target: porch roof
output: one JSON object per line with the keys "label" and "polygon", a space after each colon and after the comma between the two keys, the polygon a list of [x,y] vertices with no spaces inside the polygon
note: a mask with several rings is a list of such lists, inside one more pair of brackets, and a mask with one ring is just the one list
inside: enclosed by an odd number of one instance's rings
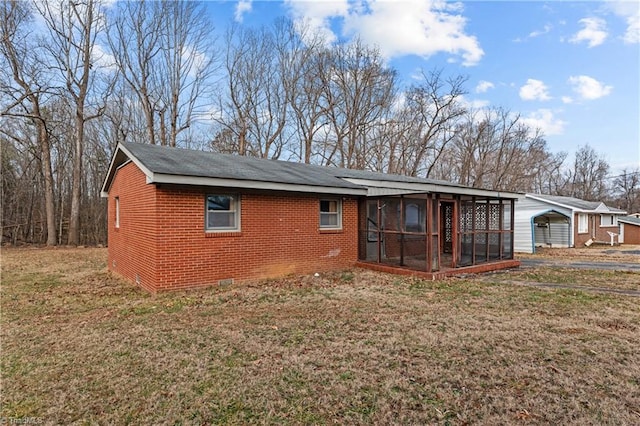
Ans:
{"label": "porch roof", "polygon": [[458,195],[476,196],[492,198],[517,199],[523,198],[524,194],[510,192],[496,191],[474,188],[472,188],[441,181],[428,181],[418,182],[408,181],[404,182],[400,181],[389,181],[351,178],[345,178],[350,182],[367,187],[367,197],[407,195],[414,195],[436,193],[442,193]]}

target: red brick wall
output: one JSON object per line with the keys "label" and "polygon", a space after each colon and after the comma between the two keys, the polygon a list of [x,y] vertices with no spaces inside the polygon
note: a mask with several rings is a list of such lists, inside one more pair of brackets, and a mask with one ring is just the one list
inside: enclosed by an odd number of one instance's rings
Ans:
{"label": "red brick wall", "polygon": [[[156,252],[157,246],[155,213],[156,209],[156,193],[153,185],[147,185],[145,176],[132,162],[118,169],[109,192],[108,205],[108,267],[115,272],[151,291],[155,288],[154,284],[156,280]],[[115,227],[115,197],[119,197],[120,213],[120,228]]]}
{"label": "red brick wall", "polygon": [[[583,247],[585,242],[591,239],[602,242],[610,242],[611,238],[607,232],[608,231],[619,234],[619,226],[607,226],[601,227],[601,218],[600,214],[588,214],[588,229],[586,233],[578,233],[578,220],[579,214],[574,214],[574,237],[575,247]],[[617,242],[617,238],[613,241]]]}
{"label": "red brick wall", "polygon": [[209,191],[190,188],[164,187],[158,189],[158,243],[166,255],[158,260],[158,290],[213,285],[224,279],[242,280],[282,276],[293,273],[313,273],[352,266],[357,261],[357,199],[343,199],[343,228],[340,232],[319,230],[319,196],[282,193],[278,195],[273,194],[241,193],[241,232],[205,233],[205,193],[230,193],[230,190]]}
{"label": "red brick wall", "polygon": [[[319,199],[327,196],[286,193],[241,193],[241,232],[210,233],[205,231],[205,194],[210,193],[238,193],[227,189],[218,190],[166,185],[157,186],[145,184],[144,176],[132,163],[118,171],[109,194],[109,268],[134,282],[139,275],[141,285],[152,291],[162,291],[213,285],[218,285],[219,280],[232,279],[236,282],[252,279],[318,272],[347,268],[357,262],[357,198],[342,197],[342,231],[319,231]],[[114,229],[116,195],[120,197],[120,229]]]}
{"label": "red brick wall", "polygon": [[624,223],[624,244],[640,245],[640,226],[628,224]]}

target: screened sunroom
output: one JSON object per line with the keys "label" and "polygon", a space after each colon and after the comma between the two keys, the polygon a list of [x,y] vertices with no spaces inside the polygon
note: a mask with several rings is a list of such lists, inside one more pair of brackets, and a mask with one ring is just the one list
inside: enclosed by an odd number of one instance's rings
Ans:
{"label": "screened sunroom", "polygon": [[513,259],[514,208],[515,198],[439,193],[411,193],[395,195],[371,196],[360,201],[359,212],[359,258],[360,262],[424,272],[434,272],[504,261]]}

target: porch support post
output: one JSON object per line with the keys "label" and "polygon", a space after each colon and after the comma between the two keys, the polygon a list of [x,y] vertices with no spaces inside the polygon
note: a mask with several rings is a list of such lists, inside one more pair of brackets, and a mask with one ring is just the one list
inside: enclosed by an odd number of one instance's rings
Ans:
{"label": "porch support post", "polygon": [[451,228],[452,236],[452,268],[456,268],[458,259],[458,216],[460,200],[460,195],[455,195],[452,212],[452,230]]}
{"label": "porch support post", "polygon": [[431,248],[433,220],[433,216],[432,212],[433,206],[432,207],[433,202],[432,198],[434,194],[429,194],[426,200],[426,212],[425,225],[426,237],[425,241],[426,261],[426,271],[431,273],[432,269],[432,261]]}
{"label": "porch support post", "polygon": [[472,195],[472,210],[471,214],[472,220],[472,227],[471,238],[472,248],[471,252],[472,260],[472,265],[476,265],[476,229],[477,231],[476,222],[476,215],[477,211],[476,204],[476,197]]}
{"label": "porch support post", "polygon": [[514,257],[514,236],[515,222],[514,224],[515,216],[515,200],[511,198],[510,203],[511,207],[510,212],[510,237],[511,235],[510,242],[510,251],[511,257],[509,258],[513,259]]}
{"label": "porch support post", "polygon": [[377,263],[381,263],[381,241],[383,237],[381,226],[381,218],[380,197],[376,201],[376,210],[377,232],[377,239],[376,243],[377,247]]}
{"label": "porch support post", "polygon": [[405,227],[404,206],[404,196],[400,195],[400,232],[400,266],[405,266],[404,261],[404,231]]}

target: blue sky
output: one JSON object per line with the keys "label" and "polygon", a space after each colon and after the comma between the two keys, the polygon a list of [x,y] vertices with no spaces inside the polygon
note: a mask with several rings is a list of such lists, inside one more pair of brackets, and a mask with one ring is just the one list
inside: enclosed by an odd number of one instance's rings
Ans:
{"label": "blue sky", "polygon": [[460,2],[425,0],[343,0],[331,1],[309,0],[260,1],[211,1],[208,6],[220,34],[232,21],[253,26],[272,23],[279,15],[304,20],[334,40],[347,40],[356,35],[372,45],[378,46],[391,65],[399,71],[404,84],[411,84],[419,69],[443,69],[446,75],[468,76],[466,102],[475,106],[499,106],[518,114],[530,124],[542,129],[552,152],[565,151],[571,156],[578,147],[588,144],[605,157],[611,166],[611,175],[625,168],[640,167],[640,1],[468,1]]}

